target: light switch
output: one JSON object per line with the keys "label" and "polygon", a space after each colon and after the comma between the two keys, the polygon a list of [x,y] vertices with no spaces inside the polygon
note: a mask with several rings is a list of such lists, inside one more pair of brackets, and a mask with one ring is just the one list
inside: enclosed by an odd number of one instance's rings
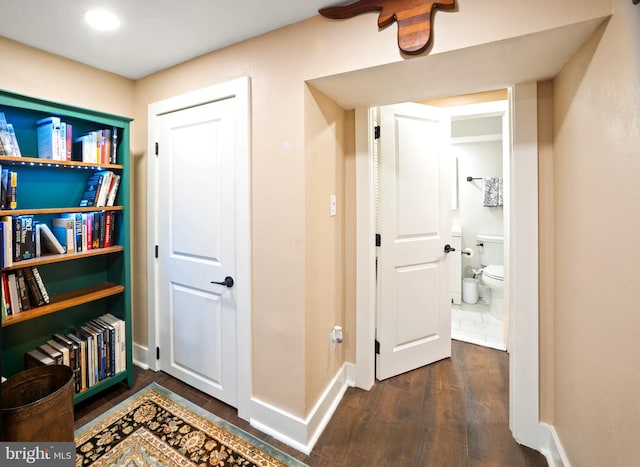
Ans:
{"label": "light switch", "polygon": [[336,214],[337,207],[336,206],[336,195],[330,195],[330,216],[335,216]]}

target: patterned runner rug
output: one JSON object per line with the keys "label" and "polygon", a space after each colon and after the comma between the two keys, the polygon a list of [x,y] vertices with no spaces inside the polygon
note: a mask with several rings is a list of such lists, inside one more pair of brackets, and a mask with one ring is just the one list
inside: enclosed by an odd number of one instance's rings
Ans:
{"label": "patterned runner rug", "polygon": [[126,466],[131,467],[154,466],[246,466],[269,467],[273,466],[304,467],[303,463],[282,452],[155,383],[153,383],[95,420],[75,431],[76,451],[76,466]]}

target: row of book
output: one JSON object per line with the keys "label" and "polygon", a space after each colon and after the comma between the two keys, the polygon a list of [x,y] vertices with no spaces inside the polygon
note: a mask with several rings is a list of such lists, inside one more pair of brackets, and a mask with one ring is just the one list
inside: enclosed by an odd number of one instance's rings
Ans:
{"label": "row of book", "polygon": [[83,325],[73,329],[67,333],[54,333],[47,342],[25,353],[25,367],[29,368],[42,365],[60,364],[69,366],[74,372],[75,393],[79,393],[93,386],[101,381],[126,369],[126,340],[125,322],[111,314],[107,313],[95,319],[89,320]]}
{"label": "row of book", "polygon": [[4,210],[7,209],[17,209],[17,186],[18,184],[17,179],[18,175],[17,172],[4,168],[0,164],[0,209]]}
{"label": "row of book", "polygon": [[0,155],[12,156],[17,157],[21,157],[21,153],[13,125],[7,122],[5,114],[0,111]]}
{"label": "row of book", "polygon": [[15,271],[3,272],[1,276],[0,301],[3,322],[8,317],[36,307],[50,303],[50,298],[44,283],[37,267],[28,267],[19,269]]}
{"label": "row of book", "polygon": [[100,171],[94,173],[88,177],[83,195],[80,203],[80,207],[97,207],[114,206],[122,176],[111,171]]}
{"label": "row of book", "polygon": [[51,116],[37,121],[37,135],[38,157],[44,159],[74,161],[79,161],[87,163],[106,164],[115,164],[117,159],[118,129],[115,127],[91,131],[78,137],[73,137],[73,125],[62,120],[55,116]]}
{"label": "row of book", "polygon": [[0,266],[4,268],[12,265],[17,262],[31,259],[49,254],[61,254],[87,251],[95,249],[109,247],[115,244],[114,237],[116,213],[112,211],[102,211],[98,212],[62,214],[58,217],[51,219],[51,228],[47,223],[37,221],[34,215],[5,216],[0,219]]}

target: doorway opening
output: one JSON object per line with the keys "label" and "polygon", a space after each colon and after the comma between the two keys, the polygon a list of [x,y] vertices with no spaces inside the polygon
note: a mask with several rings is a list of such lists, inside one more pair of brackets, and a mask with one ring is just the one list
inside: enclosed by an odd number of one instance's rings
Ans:
{"label": "doorway opening", "polygon": [[[539,420],[538,410],[539,406],[538,279],[538,206],[537,86],[535,82],[513,85],[510,89],[510,119],[512,123],[510,160],[508,184],[504,188],[510,195],[511,202],[504,212],[504,223],[508,231],[504,246],[509,258],[516,258],[504,273],[510,278],[504,297],[511,310],[518,310],[517,315],[511,314],[509,325],[511,340],[509,357],[510,367],[509,378],[510,427],[515,438],[522,444],[532,447],[545,446],[548,433]],[[356,222],[357,226],[356,333],[356,363],[355,382],[358,387],[370,390],[375,380],[375,359],[372,351],[375,341],[375,207],[373,201],[373,168],[370,144],[374,132],[369,107],[356,108]]]}

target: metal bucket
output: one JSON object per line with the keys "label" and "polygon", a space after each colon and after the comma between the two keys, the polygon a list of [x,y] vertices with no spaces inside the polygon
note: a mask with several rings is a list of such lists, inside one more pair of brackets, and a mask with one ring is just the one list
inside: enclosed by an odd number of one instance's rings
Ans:
{"label": "metal bucket", "polygon": [[73,372],[70,367],[62,365],[48,365],[28,369],[10,378],[0,385],[1,390],[0,403],[2,426],[0,430],[0,441],[36,442],[42,441],[53,442],[74,442],[74,437]]}

